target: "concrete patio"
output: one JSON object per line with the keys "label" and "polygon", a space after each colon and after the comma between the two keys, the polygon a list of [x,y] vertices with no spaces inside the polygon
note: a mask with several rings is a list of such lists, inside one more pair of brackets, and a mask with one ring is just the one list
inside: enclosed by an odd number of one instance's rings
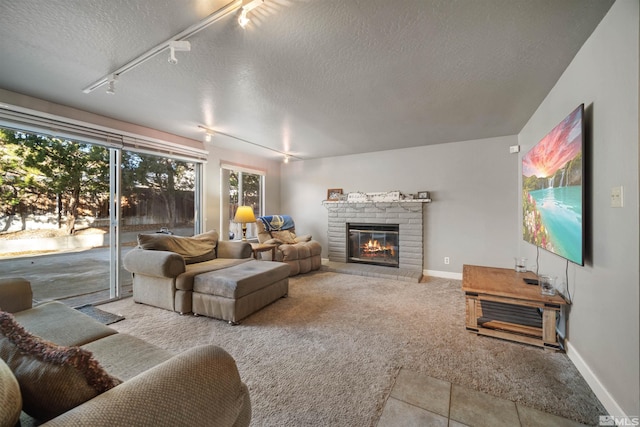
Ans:
{"label": "concrete patio", "polygon": [[[74,307],[93,302],[105,301],[110,298],[109,289],[109,248],[95,248],[93,249],[81,249],[68,252],[31,256],[25,256],[10,258],[0,258],[0,277],[21,277],[31,282],[33,293],[33,300],[39,302],[53,300],[57,300]],[[132,281],[130,273],[121,268],[120,273],[122,285],[122,296],[130,295],[132,290]],[[124,247],[122,255],[129,251],[133,247]]]}

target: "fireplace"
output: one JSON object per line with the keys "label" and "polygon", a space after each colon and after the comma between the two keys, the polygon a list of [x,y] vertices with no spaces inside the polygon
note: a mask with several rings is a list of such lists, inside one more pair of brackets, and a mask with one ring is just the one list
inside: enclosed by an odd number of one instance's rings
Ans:
{"label": "fireplace", "polygon": [[394,267],[399,268],[399,224],[347,223],[347,245],[348,251],[347,258],[347,262],[364,263]]}
{"label": "fireplace", "polygon": [[[404,273],[422,275],[423,269],[424,247],[424,238],[423,219],[425,202],[418,200],[407,200],[396,202],[367,202],[331,201],[322,202],[328,211],[328,225],[327,232],[329,261],[335,263],[347,263],[350,257],[348,253],[350,244],[347,224],[376,225],[393,225],[398,227],[397,244],[399,248],[397,268],[388,266],[388,270],[397,270],[400,274],[396,277],[405,277]],[[378,270],[378,266],[371,266]]]}

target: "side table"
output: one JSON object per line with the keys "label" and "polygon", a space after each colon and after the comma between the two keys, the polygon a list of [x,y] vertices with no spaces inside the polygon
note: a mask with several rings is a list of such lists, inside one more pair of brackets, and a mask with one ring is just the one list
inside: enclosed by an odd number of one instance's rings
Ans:
{"label": "side table", "polygon": [[466,329],[474,333],[538,346],[551,350],[561,350],[562,346],[556,331],[556,322],[561,308],[568,303],[559,295],[549,296],[541,294],[539,285],[526,285],[522,278],[537,278],[532,272],[518,273],[511,269],[464,265],[463,274],[462,289],[465,293],[466,305]]}
{"label": "side table", "polygon": [[276,257],[276,251],[277,245],[273,244],[250,243],[251,246],[253,251],[253,255],[256,260],[258,260],[258,255],[260,252],[264,252],[271,251],[272,253],[272,260],[275,261]]}

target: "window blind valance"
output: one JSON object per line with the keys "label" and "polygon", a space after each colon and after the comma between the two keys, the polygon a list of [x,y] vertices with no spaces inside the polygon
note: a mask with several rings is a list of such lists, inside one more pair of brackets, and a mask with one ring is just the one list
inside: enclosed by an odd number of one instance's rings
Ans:
{"label": "window blind valance", "polygon": [[133,151],[156,155],[165,155],[187,161],[206,162],[208,153],[204,148],[204,144],[200,142],[198,148],[136,134],[54,115],[38,111],[17,107],[3,105],[0,109],[0,126],[18,131],[31,132],[58,138],[66,139]]}
{"label": "window blind valance", "polygon": [[81,125],[76,123],[68,123],[58,120],[50,118],[12,110],[0,108],[0,126],[18,131],[30,132],[57,138],[75,140],[116,148],[122,148],[122,136],[115,133],[108,132]]}

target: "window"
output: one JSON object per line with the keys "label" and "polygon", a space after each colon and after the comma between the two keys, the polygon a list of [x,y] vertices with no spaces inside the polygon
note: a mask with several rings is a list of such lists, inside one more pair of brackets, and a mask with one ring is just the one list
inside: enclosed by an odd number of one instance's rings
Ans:
{"label": "window", "polygon": [[[221,165],[222,177],[221,182],[223,198],[221,221],[221,229],[223,233],[227,232],[230,240],[236,240],[241,238],[242,234],[241,224],[238,224],[233,221],[238,206],[251,206],[256,217],[264,215],[264,172],[252,170],[231,165]],[[247,238],[253,238],[257,237],[257,233],[255,224],[247,224]],[[228,193],[228,197],[223,196]]]}
{"label": "window", "polygon": [[194,219],[196,195],[195,188],[195,174],[196,168],[194,163],[170,158],[123,150],[122,155],[121,171],[122,175],[121,195],[121,210],[123,228],[128,231],[157,231],[163,229],[179,235],[190,236],[194,234]]}
{"label": "window", "polygon": [[122,255],[134,247],[140,232],[152,233],[163,230],[181,235],[192,235],[200,230],[200,184],[201,163],[168,156],[128,150],[112,145],[108,146],[95,139],[88,143],[80,137],[68,138],[0,127],[0,275],[22,277],[31,281],[35,300],[59,300],[73,306],[115,298],[131,293],[131,274],[123,269],[120,262]]}

